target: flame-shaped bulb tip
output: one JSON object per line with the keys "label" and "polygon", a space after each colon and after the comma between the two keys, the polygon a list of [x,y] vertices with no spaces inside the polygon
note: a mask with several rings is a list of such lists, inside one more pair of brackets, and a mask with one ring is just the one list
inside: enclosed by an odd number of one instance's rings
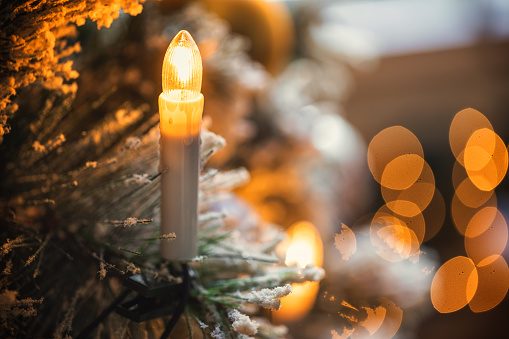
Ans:
{"label": "flame-shaped bulb tip", "polygon": [[164,95],[169,99],[184,101],[196,99],[200,95],[202,79],[202,61],[200,53],[194,40],[187,30],[182,30],[174,37],[169,46],[164,57],[162,73],[162,85]]}

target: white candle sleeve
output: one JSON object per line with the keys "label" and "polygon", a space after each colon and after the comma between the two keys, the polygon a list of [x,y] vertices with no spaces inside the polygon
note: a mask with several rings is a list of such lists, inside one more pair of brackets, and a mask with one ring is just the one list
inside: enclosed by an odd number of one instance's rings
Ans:
{"label": "white candle sleeve", "polygon": [[162,172],[161,181],[161,217],[160,231],[162,236],[174,232],[177,238],[173,241],[161,240],[160,251],[162,258],[169,260],[190,260],[198,255],[198,198],[200,165],[199,161],[200,129],[204,98],[201,93],[196,100],[180,101],[169,99],[162,93],[159,98],[160,124],[161,133],[160,142],[160,168]]}

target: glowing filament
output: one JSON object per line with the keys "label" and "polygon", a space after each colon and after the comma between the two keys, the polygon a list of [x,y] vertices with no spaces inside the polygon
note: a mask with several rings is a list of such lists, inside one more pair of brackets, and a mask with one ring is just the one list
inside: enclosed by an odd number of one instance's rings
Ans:
{"label": "glowing filament", "polygon": [[166,52],[163,63],[162,76],[163,95],[168,99],[180,101],[184,101],[193,100],[199,97],[201,89],[202,77],[202,60],[197,46],[190,34],[186,31],[182,29],[174,38],[171,42]]}

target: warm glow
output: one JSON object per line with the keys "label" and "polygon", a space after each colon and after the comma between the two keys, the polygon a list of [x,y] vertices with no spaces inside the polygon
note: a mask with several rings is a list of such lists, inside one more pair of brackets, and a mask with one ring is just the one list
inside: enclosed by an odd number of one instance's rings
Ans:
{"label": "warm glow", "polygon": [[391,262],[396,262],[405,259],[407,259],[416,254],[419,250],[419,242],[414,232],[405,226],[397,225],[389,225],[377,230],[376,236],[379,240],[380,246],[378,246],[377,253],[383,258]]}
{"label": "warm glow", "polygon": [[319,282],[306,282],[301,284],[292,284],[292,293],[289,295],[281,299],[282,306],[280,310],[271,312],[276,323],[284,323],[295,322],[301,320],[309,313],[315,302],[319,289]]}
{"label": "warm glow", "polygon": [[160,125],[161,134],[170,137],[175,137],[183,140],[184,145],[190,145],[194,141],[199,139],[198,135],[200,131],[204,100],[203,95],[200,93],[202,80],[202,62],[200,54],[196,44],[191,36],[188,32],[183,30],[178,33],[169,45],[164,58],[162,72],[162,83],[163,91],[159,97]]}
{"label": "warm glow", "polygon": [[377,299],[377,304],[371,307],[361,307],[361,311],[344,301],[340,304],[348,308],[338,312],[339,316],[347,320],[351,328],[345,327],[340,336],[334,329],[331,333],[333,339],[352,338],[392,338],[397,332],[401,325],[403,317],[403,311],[393,301],[386,297],[381,297]]}
{"label": "warm glow", "polygon": [[355,254],[357,247],[357,243],[355,233],[346,225],[342,224],[341,228],[340,233],[336,234],[334,240],[335,246],[341,254],[342,260],[349,260],[352,255]]}
{"label": "warm glow", "polygon": [[451,207],[454,223],[459,232],[465,236],[465,248],[469,258],[457,257],[445,263],[437,272],[432,284],[431,297],[435,308],[441,312],[453,312],[468,304],[473,312],[483,312],[491,309],[500,303],[506,296],[509,284],[509,270],[505,259],[501,256],[507,244],[508,232],[506,220],[497,207],[497,198],[494,190],[506,175],[508,164],[508,154],[504,142],[494,131],[488,119],[477,110],[467,109],[458,113],[452,122],[449,136],[452,150],[457,160],[453,169],[453,184],[455,191]]}
{"label": "warm glow", "polygon": [[433,197],[431,201],[427,207],[422,214],[424,218],[425,224],[425,235],[423,241],[425,242],[433,238],[440,230],[444,222],[446,213],[446,207],[444,199],[442,195],[439,190],[435,188]]}
{"label": "warm glow", "polygon": [[464,167],[464,151],[471,136],[477,130],[485,128],[490,130],[494,130],[488,119],[483,114],[476,110],[471,108],[467,108],[457,113],[452,121],[449,133],[449,138],[451,150],[458,161]]}
{"label": "warm glow", "polygon": [[385,319],[387,313],[387,309],[381,306],[374,308],[363,308],[366,312],[367,316],[365,320],[360,323],[360,326],[364,327],[368,331],[371,336],[375,334],[379,330],[383,323]]}
{"label": "warm glow", "polygon": [[348,339],[353,334],[354,330],[346,327],[344,327],[340,335],[336,330],[331,330],[332,338],[333,339]]}
{"label": "warm glow", "polygon": [[169,46],[164,57],[162,73],[162,82],[163,92],[167,99],[182,101],[193,100],[198,98],[200,94],[202,81],[202,60],[197,46],[190,34],[186,31],[182,30],[174,37]]}
{"label": "warm glow", "polygon": [[367,154],[368,164],[370,170],[375,180],[383,186],[386,186],[392,189],[401,190],[410,187],[418,178],[421,173],[424,162],[424,155],[422,147],[418,139],[412,132],[405,128],[400,126],[395,126],[383,130],[374,137],[369,145]]}
{"label": "warm glow", "polygon": [[431,298],[434,308],[441,313],[448,313],[457,311],[467,305],[474,296],[476,292],[478,284],[478,276],[476,268],[472,260],[466,257],[458,256],[444,263],[436,273],[431,286]]}
{"label": "warm glow", "polygon": [[468,256],[477,264],[494,255],[501,255],[505,248],[508,240],[508,230],[506,221],[501,212],[496,207],[485,207],[474,215],[467,227],[465,234],[465,247]]}
{"label": "warm glow", "polygon": [[385,309],[385,313],[383,321],[381,325],[373,335],[374,338],[391,338],[395,336],[399,329],[401,325],[403,318],[403,310],[396,305],[393,301],[386,297],[381,297],[377,299],[379,300],[381,308]]}
{"label": "warm glow", "polygon": [[294,242],[289,248],[288,247],[285,263],[288,266],[292,265],[296,263],[300,267],[304,267],[312,262],[313,254],[313,249],[312,244],[304,240]]}
{"label": "warm glow", "polygon": [[493,192],[488,200],[480,206],[476,208],[469,207],[462,203],[458,196],[458,192],[457,192],[453,197],[451,205],[451,211],[455,227],[461,235],[464,235],[469,224],[474,215],[482,209],[488,207],[497,207],[497,195]]}
{"label": "warm glow", "polygon": [[[414,202],[406,200],[396,200],[392,201],[388,201],[386,205],[389,208],[397,214],[402,215],[400,216],[412,217],[417,215],[422,212],[421,211],[421,210]],[[431,194],[430,201],[432,196]]]}
{"label": "warm glow", "polygon": [[[376,214],[371,223],[370,237],[372,243],[377,249],[377,253],[383,258],[389,261],[398,261],[406,259],[417,261],[420,252],[419,248],[426,235],[426,225],[423,213],[426,211],[427,219],[433,224],[427,235],[428,239],[434,236],[441,227],[445,213],[444,201],[439,192],[435,197],[435,178],[432,170],[425,160],[422,147],[416,136],[406,128],[399,126],[394,126],[383,130],[374,137],[368,146],[368,166],[375,180],[380,183],[382,196],[386,204]],[[435,204],[430,206],[433,199]],[[433,215],[436,211],[437,215]]]}
{"label": "warm glow", "polygon": [[[401,190],[390,189],[387,185],[382,185],[381,189],[383,198],[389,208],[394,212],[402,216],[412,217],[425,210],[430,203],[434,195],[435,189],[435,180],[431,167],[421,158],[422,161],[418,165],[422,170],[417,178],[411,179],[414,181],[408,188]],[[404,173],[408,173],[408,169],[407,171],[399,171]]]}
{"label": "warm glow", "polygon": [[[323,259],[323,244],[316,228],[311,223],[302,221],[295,224],[288,229],[287,234],[288,235],[285,265],[292,265],[296,264],[298,267],[303,268],[310,264],[321,267]],[[272,313],[274,318],[277,322],[291,322],[300,320],[310,311],[315,301],[320,285],[316,282],[307,282],[303,284],[292,284],[292,293],[286,297],[282,299],[282,306],[280,310]]]}
{"label": "warm glow", "polygon": [[489,191],[485,191],[479,190],[477,186],[467,177],[459,184],[455,191],[457,196],[464,205],[473,208],[479,207],[488,202],[493,194],[493,190]]}
{"label": "warm glow", "polygon": [[295,264],[302,268],[310,264],[320,267],[322,265],[323,257],[323,245],[319,234],[314,225],[308,222],[298,222],[288,229],[287,234],[289,238],[289,245],[287,249],[285,264],[289,266]]}
{"label": "warm glow", "polygon": [[176,46],[173,51],[173,62],[175,66],[175,72],[177,83],[181,83],[188,84],[192,75],[192,69],[193,65],[189,62],[192,60],[193,56],[192,51],[187,47],[180,46]]}
{"label": "warm glow", "polygon": [[414,154],[406,154],[397,157],[388,163],[383,172],[380,184],[385,187],[395,190],[403,190],[408,188],[416,182],[422,172],[424,164],[424,160],[420,155]]}
{"label": "warm glow", "polygon": [[[379,254],[383,252],[387,254],[392,253],[393,261],[406,259],[418,253],[419,247],[425,237],[426,227],[424,217],[421,212],[412,217],[407,217],[400,215],[396,215],[387,205],[383,205],[377,212],[371,221],[370,235],[372,244],[379,250]],[[409,256],[400,256],[406,252]],[[387,259],[387,255],[383,257]],[[401,251],[403,248],[406,250]]]}
{"label": "warm glow", "polygon": [[[450,146],[456,160],[453,170],[452,181],[455,190],[451,205],[452,218],[459,233],[464,236],[465,248],[468,257],[460,256],[450,259],[439,268],[434,276],[430,291],[432,304],[438,312],[447,313],[458,311],[468,304],[473,312],[484,312],[496,306],[506,297],[509,287],[509,268],[503,255],[507,246],[509,231],[503,213],[498,209],[495,189],[506,176],[509,164],[509,153],[504,141],[494,132],[491,124],[485,116],[470,107],[457,113],[451,125],[449,133]],[[374,137],[368,147],[368,166],[375,180],[380,183],[382,196],[386,204],[379,209],[371,219],[370,240],[379,256],[391,262],[407,259],[413,262],[422,254],[419,247],[423,241],[427,241],[437,234],[444,221],[446,210],[444,198],[435,187],[435,179],[431,169],[424,159],[423,150],[417,138],[408,130],[400,126],[384,129]],[[394,313],[394,321],[389,320],[389,307],[365,308],[367,315],[363,323],[360,316],[339,315],[350,322],[357,337],[393,337],[401,322],[399,311]],[[342,232],[335,237],[336,247],[341,251],[346,238]],[[333,337],[342,338],[337,332],[333,331]],[[344,331],[346,336],[353,333]]]}
{"label": "warm glow", "polygon": [[496,133],[489,129],[486,128],[475,131],[468,140],[464,153],[464,166],[469,177],[474,184],[482,191],[491,191],[497,187],[505,176],[507,171],[509,158],[507,150],[503,141]]}
{"label": "warm glow", "polygon": [[504,257],[497,255],[487,258],[477,265],[479,284],[473,299],[470,301],[469,306],[472,311],[477,313],[487,311],[498,305],[505,297],[508,291],[509,283],[509,269]]}

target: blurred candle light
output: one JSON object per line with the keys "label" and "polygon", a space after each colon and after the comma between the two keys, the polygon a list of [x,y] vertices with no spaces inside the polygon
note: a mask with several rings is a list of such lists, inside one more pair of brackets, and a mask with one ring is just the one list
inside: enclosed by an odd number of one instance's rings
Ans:
{"label": "blurred candle light", "polygon": [[191,36],[187,31],[183,30],[176,35],[168,47],[164,59],[162,73],[162,83],[163,91],[159,97],[160,127],[161,134],[160,143],[160,169],[162,173],[161,184],[161,213],[160,234],[165,235],[174,232],[176,236],[176,240],[172,242],[162,240],[160,250],[162,258],[169,260],[188,260],[197,256],[198,228],[197,222],[198,210],[199,156],[200,130],[204,99],[201,93],[202,73],[202,60],[196,44]]}
{"label": "blurred candle light", "polygon": [[[303,268],[310,264],[318,267],[322,267],[323,257],[323,243],[317,230],[311,222],[302,221],[294,224],[287,230],[288,239],[286,243],[287,244],[285,265],[290,266],[296,264],[298,267]],[[280,310],[272,313],[275,321],[285,323],[298,321],[302,319],[306,316],[313,306],[319,289],[319,282],[307,282],[302,284],[293,284],[291,294],[282,299],[282,306]]]}

